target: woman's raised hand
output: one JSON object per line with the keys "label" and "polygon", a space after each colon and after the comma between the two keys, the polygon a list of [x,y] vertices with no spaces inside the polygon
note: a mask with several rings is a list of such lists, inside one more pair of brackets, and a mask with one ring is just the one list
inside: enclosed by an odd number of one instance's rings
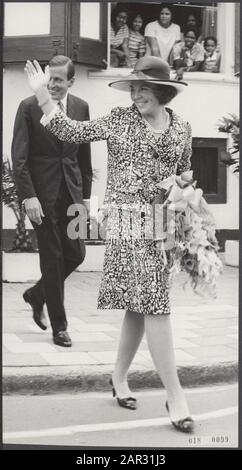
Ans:
{"label": "woman's raised hand", "polygon": [[29,84],[34,93],[38,92],[42,87],[46,88],[50,78],[49,66],[47,65],[45,68],[45,72],[43,72],[37,60],[34,60],[33,63],[31,61],[27,60],[24,70],[25,70]]}

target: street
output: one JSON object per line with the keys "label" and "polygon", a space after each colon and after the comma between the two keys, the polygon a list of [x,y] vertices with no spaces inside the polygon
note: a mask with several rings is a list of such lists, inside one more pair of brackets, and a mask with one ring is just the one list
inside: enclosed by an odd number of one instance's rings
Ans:
{"label": "street", "polygon": [[23,444],[73,446],[127,447],[131,448],[140,447],[149,448],[184,447],[188,448],[209,447],[237,447],[238,435],[238,389],[236,384],[190,388],[185,390],[193,418],[196,423],[195,433],[187,434],[176,431],[171,425],[165,409],[165,402],[166,398],[164,390],[145,390],[134,393],[138,401],[138,407],[136,411],[126,410],[118,406],[116,400],[112,398],[111,393],[104,392],[86,393],[62,395],[58,394],[37,396],[15,395],[3,397],[3,444]]}

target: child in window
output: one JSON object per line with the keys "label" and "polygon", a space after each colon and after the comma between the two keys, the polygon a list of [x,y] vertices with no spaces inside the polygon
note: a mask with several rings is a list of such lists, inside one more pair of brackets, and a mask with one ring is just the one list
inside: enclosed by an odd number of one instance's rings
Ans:
{"label": "child in window", "polygon": [[144,56],[146,51],[146,45],[144,36],[140,32],[142,28],[143,24],[143,19],[141,15],[140,14],[136,14],[130,21],[129,34],[128,46],[129,52],[129,62],[130,66],[134,67],[138,59]]}
{"label": "child in window", "polygon": [[184,42],[181,42],[174,45],[173,50],[173,63],[177,73],[176,79],[181,80],[183,76],[183,71],[190,72],[197,71],[200,67],[204,60],[204,50],[202,45],[197,42],[198,36],[197,30],[189,28],[184,35]]}
{"label": "child in window", "polygon": [[204,46],[203,46],[205,51],[204,56],[204,61],[201,65],[201,66],[200,70],[205,72],[218,73],[220,69],[221,55],[219,51],[218,50],[217,44],[217,40],[214,36],[209,36],[205,38],[204,42]]}

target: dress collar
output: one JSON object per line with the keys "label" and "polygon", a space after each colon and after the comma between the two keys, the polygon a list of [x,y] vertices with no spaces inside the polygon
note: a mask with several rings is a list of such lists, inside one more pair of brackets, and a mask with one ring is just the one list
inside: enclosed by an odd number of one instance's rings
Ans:
{"label": "dress collar", "polygon": [[170,117],[170,122],[168,127],[162,133],[158,139],[156,139],[154,135],[150,129],[146,126],[145,122],[142,118],[142,117],[135,104],[133,104],[131,108],[135,115],[135,121],[137,124],[140,131],[139,133],[141,140],[148,141],[148,142],[155,150],[155,151],[160,153],[161,147],[163,140],[166,136],[168,136],[175,126],[177,121],[175,113],[169,108],[165,108],[168,113],[169,113]]}

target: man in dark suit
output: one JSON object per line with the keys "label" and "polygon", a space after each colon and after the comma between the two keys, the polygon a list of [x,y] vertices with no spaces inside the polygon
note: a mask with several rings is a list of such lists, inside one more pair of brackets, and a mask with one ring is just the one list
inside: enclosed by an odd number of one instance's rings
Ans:
{"label": "man in dark suit", "polygon": [[[83,240],[68,238],[67,227],[73,217],[67,216],[67,209],[72,204],[83,204],[88,212],[92,180],[92,172],[90,150],[89,144],[78,145],[61,142],[44,128],[40,123],[42,112],[34,95],[20,102],[15,121],[12,149],[13,170],[18,191],[28,216],[37,234],[42,277],[34,286],[24,292],[23,298],[32,308],[34,320],[41,329],[45,330],[47,326],[43,308],[45,302],[53,332],[53,340],[55,344],[68,347],[72,345],[71,339],[67,331],[67,322],[64,304],[64,280],[85,259],[85,246]],[[69,89],[74,82],[74,65],[68,57],[62,56],[56,56],[50,60],[50,80],[48,84],[48,88],[53,100],[70,118],[78,120],[89,120],[89,108],[86,102],[68,93]]]}

